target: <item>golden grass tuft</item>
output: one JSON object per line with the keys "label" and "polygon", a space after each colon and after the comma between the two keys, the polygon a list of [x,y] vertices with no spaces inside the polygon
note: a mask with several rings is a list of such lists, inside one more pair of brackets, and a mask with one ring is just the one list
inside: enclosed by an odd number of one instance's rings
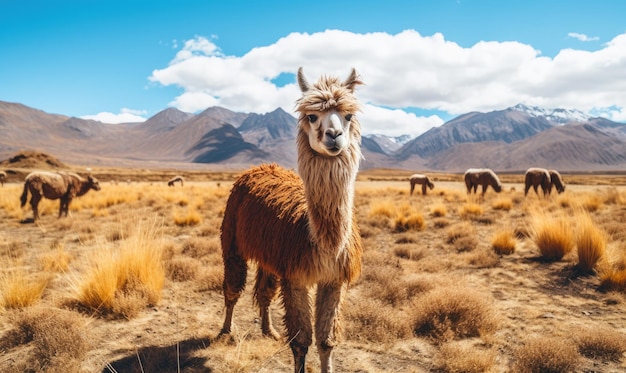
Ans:
{"label": "golden grass tuft", "polygon": [[553,216],[540,213],[532,216],[532,231],[531,235],[533,240],[540,251],[542,258],[547,261],[558,261],[574,249],[575,243],[575,239],[571,231],[571,222],[564,216]]}
{"label": "golden grass tuft", "polygon": [[470,202],[468,201],[459,208],[459,213],[461,217],[465,219],[474,217],[478,217],[484,213],[484,211],[483,207],[479,204],[474,202]]}
{"label": "golden grass tuft", "polygon": [[396,215],[396,210],[395,205],[392,201],[388,200],[376,200],[370,205],[370,210],[368,216],[371,217],[380,217],[391,218]]}
{"label": "golden grass tuft", "polygon": [[571,340],[552,337],[533,337],[527,339],[524,344],[515,351],[516,362],[514,371],[522,373],[548,372],[559,373],[566,373],[576,371],[580,363],[580,356],[575,345]]}
{"label": "golden grass tuft", "polygon": [[513,202],[511,198],[509,197],[501,197],[503,196],[496,198],[492,203],[492,208],[495,210],[501,210],[508,211],[512,208]]}
{"label": "golden grass tuft", "polygon": [[74,299],[79,305],[102,314],[108,314],[130,318],[134,316],[143,308],[157,303],[160,299],[165,279],[165,267],[163,263],[163,246],[157,242],[157,228],[155,224],[147,227],[142,224],[138,224],[134,233],[124,241],[120,242],[121,246],[117,249],[109,247],[95,251],[92,260],[91,267],[74,281],[75,294]]}
{"label": "golden grass tuft", "polygon": [[202,218],[201,214],[194,208],[189,207],[185,209],[178,209],[174,212],[173,219],[175,224],[179,226],[193,226],[198,224],[201,222]]}
{"label": "golden grass tuft", "polygon": [[607,234],[598,227],[593,221],[588,212],[582,212],[577,215],[578,227],[577,231],[576,242],[578,257],[577,269],[581,272],[587,274],[591,273],[598,262],[605,254],[607,242]]}
{"label": "golden grass tuft", "polygon": [[48,276],[42,275],[30,275],[22,269],[17,270],[0,274],[0,308],[7,309],[18,309],[28,307],[33,305],[40,300],[50,280]]}
{"label": "golden grass tuft", "polygon": [[374,300],[365,300],[345,309],[346,328],[345,337],[355,341],[384,343],[393,342],[400,339],[410,338],[411,334],[411,328],[406,319],[404,312],[393,307]]}
{"label": "golden grass tuft", "polygon": [[462,287],[442,287],[431,290],[422,297],[416,299],[412,310],[413,330],[416,335],[430,337],[435,343],[466,338],[479,337],[491,335],[498,329],[499,325],[491,300],[487,295],[470,288],[466,288]]}
{"label": "golden grass tuft", "polygon": [[57,242],[53,246],[53,251],[42,254],[39,259],[42,266],[45,271],[60,272],[66,272],[73,257],[67,252],[62,244]]}
{"label": "golden grass tuft", "polygon": [[439,203],[432,206],[430,211],[431,216],[436,217],[445,217],[447,213],[447,209],[445,205],[446,204]]}
{"label": "golden grass tuft", "polygon": [[439,371],[446,372],[481,373],[490,372],[495,372],[494,368],[496,363],[497,356],[497,352],[492,349],[488,350],[464,345],[458,342],[448,342],[439,347],[439,352],[434,359],[434,365]]}
{"label": "golden grass tuft", "polygon": [[406,212],[399,212],[394,221],[394,231],[396,232],[419,231],[423,230],[425,225],[424,217],[420,212],[416,211],[408,211]]}
{"label": "golden grass tuft", "polygon": [[492,248],[495,253],[499,255],[509,255],[515,253],[516,243],[515,233],[511,228],[506,228],[500,230],[495,233],[492,239]]}

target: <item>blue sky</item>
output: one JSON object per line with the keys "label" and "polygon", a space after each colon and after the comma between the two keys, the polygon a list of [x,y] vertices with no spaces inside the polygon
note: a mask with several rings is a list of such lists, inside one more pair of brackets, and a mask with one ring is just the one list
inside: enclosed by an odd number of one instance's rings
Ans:
{"label": "blue sky", "polygon": [[299,94],[292,75],[301,65],[311,81],[321,74],[347,75],[354,66],[367,84],[356,93],[365,105],[361,118],[365,133],[406,134],[417,135],[465,112],[499,110],[521,102],[533,106],[573,108],[621,122],[626,121],[626,1],[512,1],[446,0],[368,1],[203,1],[193,0],[165,1],[101,0],[58,1],[0,0],[0,100],[20,103],[49,112],[110,122],[144,120],[170,106],[195,113],[215,104],[236,111],[266,113],[280,106],[290,113]]}

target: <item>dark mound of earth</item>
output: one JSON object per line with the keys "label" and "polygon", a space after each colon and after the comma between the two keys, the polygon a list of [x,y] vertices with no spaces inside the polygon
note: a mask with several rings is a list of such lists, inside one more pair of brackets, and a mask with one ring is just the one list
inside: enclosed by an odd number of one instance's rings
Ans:
{"label": "dark mound of earth", "polygon": [[21,151],[14,156],[1,162],[0,165],[4,167],[35,169],[51,169],[68,168],[65,164],[54,157],[45,153],[34,151]]}

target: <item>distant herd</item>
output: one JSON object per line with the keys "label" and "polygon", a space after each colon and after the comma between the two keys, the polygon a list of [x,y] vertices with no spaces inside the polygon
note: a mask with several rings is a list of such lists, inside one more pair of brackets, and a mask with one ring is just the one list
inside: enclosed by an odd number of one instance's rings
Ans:
{"label": "distant herd", "polygon": [[[84,195],[90,190],[101,190],[97,179],[90,175],[84,178],[75,173],[35,171],[29,174],[25,179],[23,192],[21,196],[21,207],[26,204],[29,191],[31,195],[30,205],[33,211],[33,222],[39,218],[38,209],[38,204],[43,197],[54,200],[60,199],[59,217],[68,215],[68,208],[73,198]],[[559,193],[564,192],[565,186],[559,171],[533,167],[524,172],[524,196],[528,195],[531,186],[538,196],[540,187],[544,196],[549,196],[554,188]],[[501,192],[502,185],[496,173],[488,168],[471,168],[465,171],[463,178],[468,194],[477,193],[479,185],[483,196],[490,186],[497,193]],[[426,174],[414,174],[409,177],[410,187],[410,195],[413,195],[416,186],[420,184],[422,194],[426,195],[428,190],[434,189],[435,185]],[[168,180],[167,185],[173,188],[178,182],[182,188],[185,179],[179,175]],[[6,172],[0,170],[0,185],[4,186],[7,176]]]}
{"label": "distant herd", "polygon": [[[555,170],[549,170],[542,168],[532,167],[525,172],[524,181],[525,186],[524,193],[526,197],[531,186],[537,195],[540,186],[544,196],[549,196],[554,187],[559,194],[565,191],[565,185],[559,172]],[[502,185],[496,173],[492,170],[488,168],[471,168],[466,170],[463,177],[468,194],[477,193],[478,186],[481,186],[483,196],[490,185],[496,193],[502,192]],[[426,175],[422,174],[414,174],[409,177],[410,185],[410,194],[412,195],[417,184],[422,185],[422,194],[426,196],[427,188],[433,189],[434,185]]]}

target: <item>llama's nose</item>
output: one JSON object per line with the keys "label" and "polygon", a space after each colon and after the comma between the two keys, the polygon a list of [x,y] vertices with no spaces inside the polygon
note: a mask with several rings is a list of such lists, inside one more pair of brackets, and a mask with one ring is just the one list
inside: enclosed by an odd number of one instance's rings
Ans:
{"label": "llama's nose", "polygon": [[325,136],[330,140],[335,140],[335,139],[343,134],[343,131],[340,129],[330,128],[325,131]]}

